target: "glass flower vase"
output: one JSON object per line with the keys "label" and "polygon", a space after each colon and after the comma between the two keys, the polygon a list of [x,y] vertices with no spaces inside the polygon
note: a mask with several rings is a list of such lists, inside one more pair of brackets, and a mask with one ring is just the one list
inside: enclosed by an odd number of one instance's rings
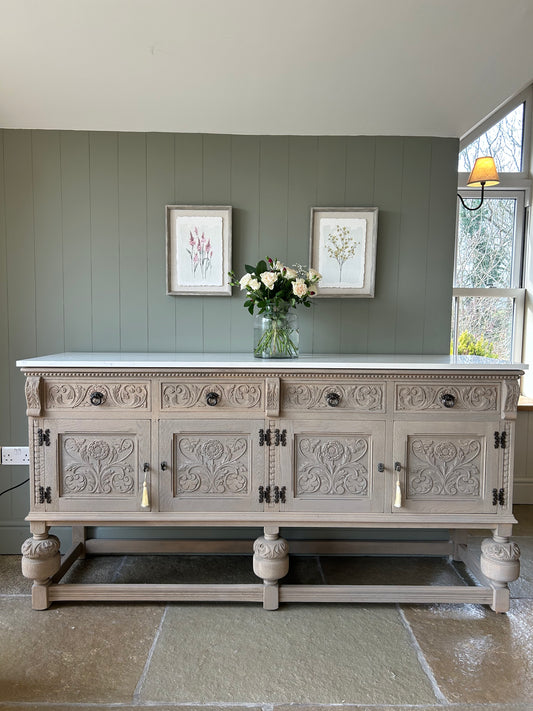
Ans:
{"label": "glass flower vase", "polygon": [[259,358],[297,358],[299,353],[299,327],[297,314],[288,307],[278,307],[270,306],[261,314],[255,315],[254,326],[254,357]]}

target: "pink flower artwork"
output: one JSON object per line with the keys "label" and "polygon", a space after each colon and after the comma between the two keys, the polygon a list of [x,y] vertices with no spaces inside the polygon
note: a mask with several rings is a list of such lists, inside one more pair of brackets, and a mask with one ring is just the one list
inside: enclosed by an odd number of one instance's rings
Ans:
{"label": "pink flower artwork", "polygon": [[190,233],[187,251],[190,257],[191,263],[191,268],[193,275],[205,280],[208,273],[212,266],[213,250],[210,239],[206,238],[204,231],[200,234],[197,226]]}

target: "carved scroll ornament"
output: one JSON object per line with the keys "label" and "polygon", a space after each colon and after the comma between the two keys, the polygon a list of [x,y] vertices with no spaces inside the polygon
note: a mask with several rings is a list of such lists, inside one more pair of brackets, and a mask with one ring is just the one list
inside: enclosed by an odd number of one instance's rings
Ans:
{"label": "carved scroll ornament", "polygon": [[97,439],[69,436],[62,440],[62,482],[63,496],[123,495],[133,495],[136,489],[135,484],[136,450],[134,441],[126,437],[104,437]]}
{"label": "carved scroll ornament", "polygon": [[296,491],[297,495],[368,496],[368,471],[367,467],[368,441],[363,438],[354,439],[348,438],[342,438],[332,439],[303,437],[298,439],[296,460],[297,472],[297,480]]}
{"label": "carved scroll ornament", "polygon": [[498,386],[492,385],[461,386],[447,385],[441,386],[431,385],[399,385],[396,391],[396,411],[445,410],[444,395],[452,395],[454,399],[453,409],[472,411],[492,411],[497,409]]}
{"label": "carved scroll ornament", "polygon": [[207,397],[208,393],[216,393],[219,397],[219,402],[221,407],[227,406],[244,409],[256,408],[261,403],[262,391],[261,386],[252,383],[220,384],[210,384],[204,385],[193,383],[163,383],[161,408],[167,410],[189,408],[208,408]]}
{"label": "carved scroll ornament", "polygon": [[248,452],[248,441],[242,437],[224,437],[217,438],[207,437],[183,437],[178,439],[176,443],[178,467],[177,472],[177,495],[247,495],[249,487]]}
{"label": "carved scroll ornament", "polygon": [[322,409],[329,408],[327,397],[329,393],[334,392],[340,396],[339,403],[339,409],[348,409],[366,411],[375,411],[380,412],[384,410],[384,386],[380,384],[366,384],[352,385],[340,384],[332,382],[331,384],[321,385],[302,383],[286,385],[283,390],[283,408],[288,409]]}
{"label": "carved scroll ornament", "polygon": [[445,497],[476,496],[480,496],[481,465],[481,444],[479,440],[450,440],[425,438],[415,439],[409,438],[408,453],[409,464],[408,468],[409,492],[410,497],[439,496]]}
{"label": "carved scroll ornament", "polygon": [[148,386],[144,384],[121,383],[113,384],[74,384],[63,382],[59,383],[48,383],[46,390],[46,409],[76,408],[81,407],[88,408],[93,407],[90,395],[96,392],[103,395],[102,403],[109,407],[129,409],[146,409],[148,405]]}

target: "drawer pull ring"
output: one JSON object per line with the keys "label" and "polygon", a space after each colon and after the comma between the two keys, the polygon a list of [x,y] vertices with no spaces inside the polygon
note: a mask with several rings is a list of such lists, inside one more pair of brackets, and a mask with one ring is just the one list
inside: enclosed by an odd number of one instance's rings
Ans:
{"label": "drawer pull ring", "polygon": [[340,395],[335,392],[331,392],[326,395],[327,404],[331,407],[336,407],[339,405],[340,401]]}
{"label": "drawer pull ring", "polygon": [[443,393],[440,399],[442,404],[447,408],[453,408],[455,404],[456,400],[455,396],[453,394],[449,393]]}
{"label": "drawer pull ring", "polygon": [[219,401],[219,394],[215,392],[209,392],[206,396],[206,401],[208,406],[212,406],[213,407],[217,405]]}
{"label": "drawer pull ring", "polygon": [[104,394],[100,392],[93,392],[90,396],[90,401],[92,405],[97,406],[101,405],[104,401]]}

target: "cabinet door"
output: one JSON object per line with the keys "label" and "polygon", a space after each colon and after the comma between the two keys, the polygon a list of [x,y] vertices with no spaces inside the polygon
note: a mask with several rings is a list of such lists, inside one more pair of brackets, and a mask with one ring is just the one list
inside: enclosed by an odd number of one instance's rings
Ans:
{"label": "cabinet door", "polygon": [[159,444],[160,459],[164,467],[160,474],[160,509],[167,511],[195,511],[214,512],[257,511],[263,509],[263,504],[259,503],[259,487],[265,483],[266,447],[260,445],[259,431],[264,427],[264,420],[234,420],[185,419],[160,421]]}
{"label": "cabinet door", "polygon": [[49,446],[43,445],[46,487],[50,487],[49,494],[50,501],[45,506],[50,511],[110,512],[148,510],[141,508],[142,489],[145,476],[150,492],[151,470],[143,471],[145,465],[150,465],[150,420],[102,420],[77,421],[65,420],[45,420],[44,429],[49,431]]}
{"label": "cabinet door", "polygon": [[[500,459],[500,449],[494,449],[494,432],[499,429],[497,421],[493,422],[416,422],[405,421],[395,423],[393,460],[402,468],[399,472],[394,472],[394,480],[399,479],[402,492],[402,507],[392,508],[393,512],[410,511],[424,513],[496,513],[497,507],[492,504],[492,489],[498,487]],[[394,491],[391,496],[391,506],[394,496]]]}
{"label": "cabinet door", "polygon": [[283,421],[279,427],[286,430],[286,445],[278,446],[281,485],[286,487],[284,510],[319,512],[383,512],[383,494],[384,474],[378,471],[378,464],[384,462],[385,427],[384,421],[368,421],[362,422],[334,419],[329,421]]}

